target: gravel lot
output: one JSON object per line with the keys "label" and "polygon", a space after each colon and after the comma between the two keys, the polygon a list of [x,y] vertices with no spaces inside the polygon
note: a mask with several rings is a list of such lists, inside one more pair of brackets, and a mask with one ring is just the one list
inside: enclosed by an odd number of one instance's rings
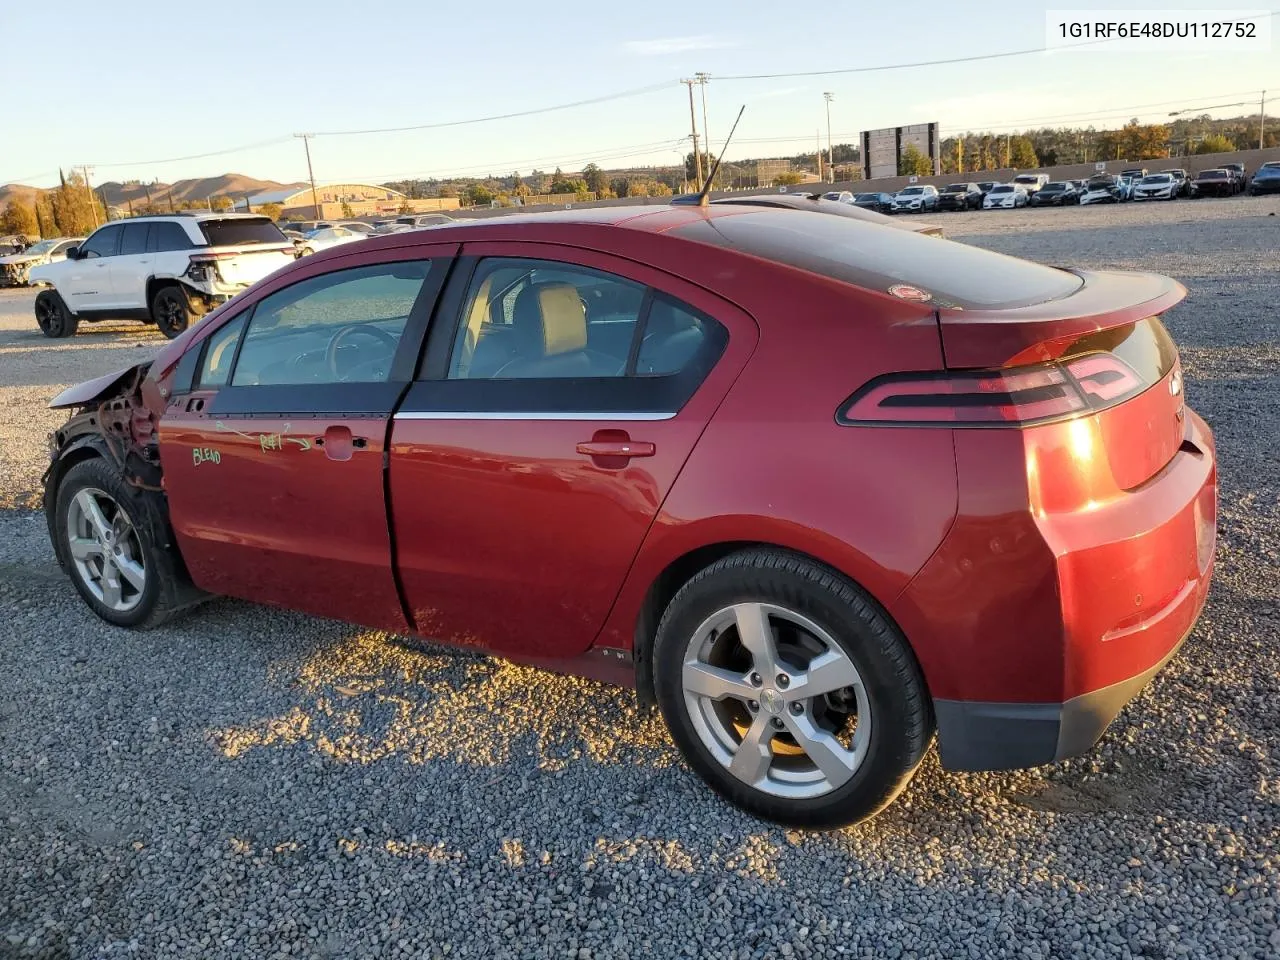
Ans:
{"label": "gravel lot", "polygon": [[1280,199],[939,215],[953,237],[1049,262],[1150,269],[1181,278],[1192,294],[1167,320],[1183,351],[1190,402],[1211,422],[1220,445],[1222,508],[1216,584],[1203,620],[1182,654],[1122,716],[1098,750],[1084,759],[1019,775],[946,775],[931,756],[905,797],[872,824],[815,836],[755,822],[718,801],[679,761],[658,719],[638,713],[632,693],[489,660],[406,648],[390,637],[231,601],[214,602],[179,624],[143,635],[110,629],[92,617],[56,567],[36,505],[46,431],[61,419],[43,408],[58,387],[125,365],[162,341],[139,324],[88,327],[71,342],[48,342],[34,329],[29,292],[0,293],[0,752],[0,957],[833,957],[1274,957],[1280,955],[1280,790],[1277,656],[1280,636],[1280,323],[1276,306]]}

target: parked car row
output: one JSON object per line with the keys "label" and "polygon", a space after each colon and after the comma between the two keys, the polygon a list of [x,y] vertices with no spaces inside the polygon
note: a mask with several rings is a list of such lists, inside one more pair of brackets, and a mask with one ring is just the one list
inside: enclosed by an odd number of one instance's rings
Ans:
{"label": "parked car row", "polygon": [[65,260],[68,250],[83,242],[83,238],[51,238],[39,241],[18,251],[0,258],[0,287],[13,286],[26,286],[31,282],[30,275],[32,268]]}

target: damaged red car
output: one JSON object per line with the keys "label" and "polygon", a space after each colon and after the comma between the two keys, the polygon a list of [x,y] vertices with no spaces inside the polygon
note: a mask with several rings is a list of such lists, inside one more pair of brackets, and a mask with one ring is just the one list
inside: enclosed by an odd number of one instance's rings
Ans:
{"label": "damaged red car", "polygon": [[1186,292],[1164,276],[1051,268],[899,229],[800,210],[714,205],[554,212],[379,237],[296,261],[222,306],[142,365],[66,391],[52,403],[73,413],[54,437],[44,503],[57,558],[92,611],[120,627],[152,626],[219,594],[492,652],[514,660],[636,687],[642,700],[656,703],[690,766],[722,795],[754,813],[787,823],[826,828],[873,816],[905,787],[936,735],[943,767],[966,771],[1041,765],[1086,752],[1192,631],[1209,589],[1216,529],[1216,455],[1209,428],[1185,403],[1178,353],[1160,319]]}

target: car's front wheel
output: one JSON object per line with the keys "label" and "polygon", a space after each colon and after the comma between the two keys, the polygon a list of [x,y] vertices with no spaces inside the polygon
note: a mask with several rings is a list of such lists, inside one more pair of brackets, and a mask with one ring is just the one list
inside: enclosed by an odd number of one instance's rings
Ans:
{"label": "car's front wheel", "polygon": [[56,290],[42,290],[36,297],[34,308],[36,320],[39,328],[44,335],[51,338],[65,338],[73,336],[78,328],[78,318],[71,313]]}
{"label": "car's front wheel", "polygon": [[161,495],[129,485],[116,467],[100,457],[92,457],[69,468],[57,487],[54,518],[55,552],[84,600],[101,619],[121,627],[151,627],[172,618],[203,598],[191,584],[175,548]]}
{"label": "car's front wheel", "polygon": [[151,303],[151,316],[158,329],[169,339],[174,339],[186,330],[195,314],[188,296],[183,288],[176,284],[169,284],[159,288],[153,295]]}
{"label": "car's front wheel", "polygon": [[830,570],[781,550],[748,550],[728,556],[698,573],[679,590],[662,617],[653,649],[657,701],[675,741],[694,770],[720,794],[750,812],[783,823],[813,828],[834,828],[871,817],[890,803],[909,781],[930,743],[933,722],[931,706],[920,669],[904,638],[863,592]]}

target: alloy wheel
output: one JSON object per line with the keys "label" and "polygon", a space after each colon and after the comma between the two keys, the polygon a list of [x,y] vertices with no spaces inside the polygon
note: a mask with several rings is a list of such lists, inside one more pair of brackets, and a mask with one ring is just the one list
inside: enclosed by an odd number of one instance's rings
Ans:
{"label": "alloy wheel", "polygon": [[768,794],[789,799],[819,798],[841,787],[852,778],[867,757],[873,721],[865,684],[848,652],[824,629],[806,617],[778,605],[749,602],[723,608],[705,620],[690,639],[681,668],[685,706],[698,736],[713,758],[743,783]]}
{"label": "alloy wheel", "polygon": [[118,613],[128,612],[139,604],[146,586],[147,570],[138,531],[126,511],[109,495],[99,489],[86,487],[78,492],[68,507],[65,532],[70,556],[77,575],[91,594],[105,606]]}

